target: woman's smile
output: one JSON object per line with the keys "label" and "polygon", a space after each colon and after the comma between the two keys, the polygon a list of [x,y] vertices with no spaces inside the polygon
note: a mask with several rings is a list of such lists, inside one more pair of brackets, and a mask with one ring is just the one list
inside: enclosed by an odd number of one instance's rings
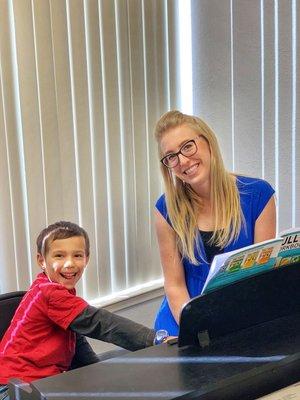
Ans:
{"label": "woman's smile", "polygon": [[197,171],[199,164],[200,163],[197,163],[193,165],[184,171],[183,174],[189,175],[189,176],[194,174],[196,171],[197,173]]}

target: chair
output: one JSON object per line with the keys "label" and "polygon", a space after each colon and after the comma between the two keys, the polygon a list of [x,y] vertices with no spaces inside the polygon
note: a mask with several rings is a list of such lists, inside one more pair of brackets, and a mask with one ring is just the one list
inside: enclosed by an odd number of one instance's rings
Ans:
{"label": "chair", "polygon": [[12,319],[12,318],[26,291],[16,291],[14,292],[7,293],[3,294],[0,294],[0,341],[8,328]]}

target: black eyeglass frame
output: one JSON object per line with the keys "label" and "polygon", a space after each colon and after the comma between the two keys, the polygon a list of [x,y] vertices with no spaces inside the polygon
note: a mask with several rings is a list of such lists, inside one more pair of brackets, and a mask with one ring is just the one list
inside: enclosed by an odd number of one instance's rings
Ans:
{"label": "black eyeglass frame", "polygon": [[[180,147],[179,151],[178,151],[174,153],[170,153],[163,157],[160,161],[163,165],[170,169],[175,168],[179,163],[179,154],[181,154],[185,157],[189,158],[193,156],[198,150],[197,144],[196,143],[194,139],[191,139],[186,142]],[[195,151],[192,154],[186,155],[183,153],[182,154],[182,149],[190,142],[194,143],[195,147]],[[175,165],[171,166],[169,166],[163,161],[165,160],[171,156],[176,156],[177,161]]]}

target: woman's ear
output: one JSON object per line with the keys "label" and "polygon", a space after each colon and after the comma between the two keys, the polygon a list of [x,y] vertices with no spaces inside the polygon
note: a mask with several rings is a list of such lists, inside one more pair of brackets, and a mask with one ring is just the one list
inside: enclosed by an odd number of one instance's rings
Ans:
{"label": "woman's ear", "polygon": [[45,260],[43,256],[39,253],[37,253],[37,262],[39,266],[40,266],[42,270],[45,270],[46,266],[45,265]]}

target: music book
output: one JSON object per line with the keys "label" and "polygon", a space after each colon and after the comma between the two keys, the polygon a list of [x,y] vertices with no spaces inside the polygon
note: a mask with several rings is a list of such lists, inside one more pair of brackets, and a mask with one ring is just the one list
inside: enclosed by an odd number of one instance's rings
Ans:
{"label": "music book", "polygon": [[274,268],[280,268],[286,265],[296,263],[300,261],[300,228],[292,228],[281,232],[279,237],[273,239],[258,243],[236,250],[215,256],[211,264],[210,270],[206,281],[201,293],[201,295],[210,291],[256,274],[261,273]]}

